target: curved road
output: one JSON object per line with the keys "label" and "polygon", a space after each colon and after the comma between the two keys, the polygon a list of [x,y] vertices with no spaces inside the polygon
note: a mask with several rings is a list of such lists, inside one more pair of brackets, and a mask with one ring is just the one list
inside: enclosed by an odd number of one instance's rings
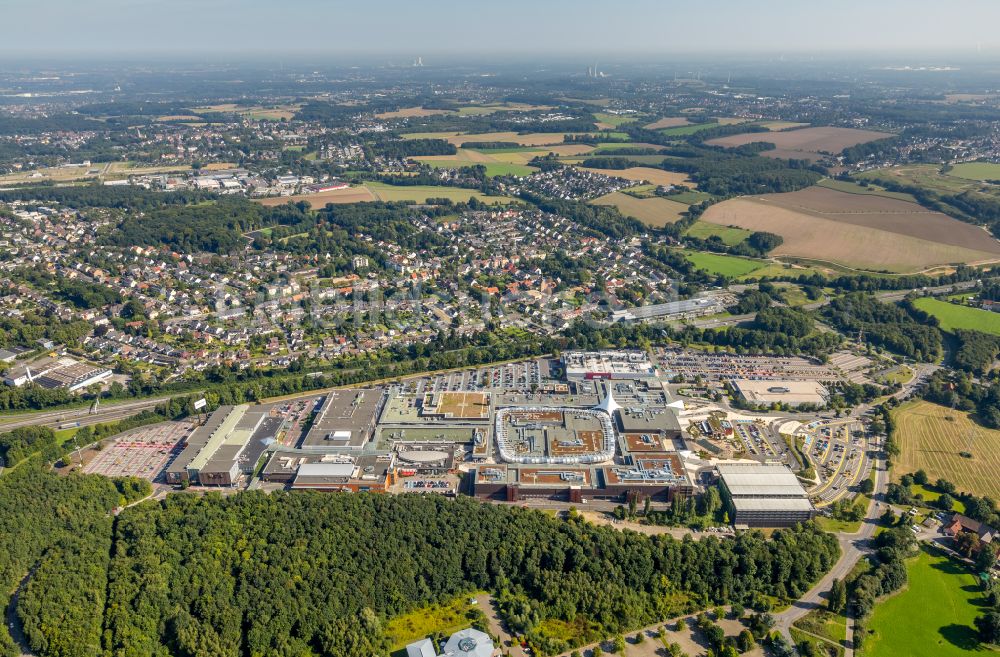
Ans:
{"label": "curved road", "polygon": [[[841,557],[825,576],[809,591],[802,596],[788,609],[775,615],[776,628],[791,642],[790,629],[791,625],[813,610],[825,605],[825,596],[829,591],[834,579],[844,580],[850,573],[861,557],[872,551],[869,542],[876,530],[879,517],[884,511],[881,504],[888,481],[885,459],[880,455],[875,460],[874,467],[876,472],[875,491],[860,529],[857,533],[841,533],[837,535],[841,549]],[[845,657],[853,657],[853,618],[848,614],[847,624],[848,630]]]}
{"label": "curved road", "polygon": [[20,657],[35,657],[35,655],[31,650],[23,631],[23,627],[17,613],[17,608],[19,597],[24,588],[30,579],[33,573],[33,571],[25,575],[14,592],[6,609],[5,616],[9,633],[20,653]]}

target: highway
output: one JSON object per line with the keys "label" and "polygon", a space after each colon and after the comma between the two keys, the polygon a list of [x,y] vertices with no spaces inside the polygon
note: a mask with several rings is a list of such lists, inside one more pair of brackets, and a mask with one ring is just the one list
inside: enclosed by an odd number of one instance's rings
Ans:
{"label": "highway", "polygon": [[99,406],[97,411],[91,415],[89,406],[71,409],[62,409],[54,411],[44,411],[4,416],[0,417],[0,431],[8,431],[12,429],[28,426],[45,426],[56,427],[68,423],[78,422],[83,426],[119,420],[136,414],[144,410],[150,410],[170,397],[158,397],[117,403],[105,406]]}

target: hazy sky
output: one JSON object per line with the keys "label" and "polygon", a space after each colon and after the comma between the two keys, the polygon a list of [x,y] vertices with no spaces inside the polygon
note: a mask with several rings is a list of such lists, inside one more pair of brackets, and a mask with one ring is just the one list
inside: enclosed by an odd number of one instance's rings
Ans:
{"label": "hazy sky", "polygon": [[217,0],[0,0],[0,52],[27,57],[81,53],[157,54],[215,52],[401,54],[609,53],[747,51],[767,52],[889,50],[974,50],[1000,51],[1000,0],[599,0]]}

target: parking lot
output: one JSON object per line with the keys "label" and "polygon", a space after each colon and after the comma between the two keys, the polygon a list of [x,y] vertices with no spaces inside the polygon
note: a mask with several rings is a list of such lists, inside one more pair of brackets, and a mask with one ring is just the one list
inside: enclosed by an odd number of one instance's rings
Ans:
{"label": "parking lot", "polygon": [[510,391],[529,392],[542,386],[545,381],[550,381],[549,364],[543,360],[531,360],[476,369],[445,373],[408,380],[404,383],[404,388],[419,395],[431,392],[458,391]]}
{"label": "parking lot", "polygon": [[864,428],[860,423],[853,421],[842,421],[825,423],[818,422],[806,426],[807,432],[804,447],[815,467],[821,483],[809,492],[819,504],[823,505],[831,503],[844,496],[853,494],[851,488],[864,480],[869,474],[872,464],[868,442]]}
{"label": "parking lot", "polygon": [[112,443],[102,448],[95,458],[85,465],[84,472],[91,474],[99,474],[110,477],[136,477],[156,481],[164,470],[181,450],[181,443],[193,430],[193,424],[186,422],[169,422],[136,429],[116,438]]}
{"label": "parking lot", "polygon": [[698,352],[691,350],[662,348],[657,350],[657,359],[662,372],[668,380],[680,375],[688,382],[699,378],[703,381],[716,384],[729,379],[770,380],[801,380],[824,381],[838,380],[842,378],[836,370],[826,366],[814,364],[804,358],[792,357],[770,357]]}

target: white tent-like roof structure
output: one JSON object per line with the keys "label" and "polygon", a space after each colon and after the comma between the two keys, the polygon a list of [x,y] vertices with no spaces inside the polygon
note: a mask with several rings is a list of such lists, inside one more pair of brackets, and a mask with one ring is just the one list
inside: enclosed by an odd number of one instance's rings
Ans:
{"label": "white tent-like roof structure", "polygon": [[621,407],[614,398],[612,392],[609,387],[607,394],[595,408],[595,410],[602,410],[610,416],[613,416],[614,412],[620,409]]}

